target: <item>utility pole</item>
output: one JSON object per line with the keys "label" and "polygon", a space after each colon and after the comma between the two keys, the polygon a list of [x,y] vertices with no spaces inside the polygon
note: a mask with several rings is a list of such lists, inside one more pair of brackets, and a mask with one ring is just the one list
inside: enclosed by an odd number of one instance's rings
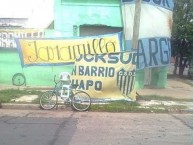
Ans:
{"label": "utility pole", "polygon": [[139,35],[140,21],[141,7],[141,0],[136,0],[135,5],[134,21],[133,28],[133,34],[132,45],[132,49],[136,50],[137,48],[138,50],[138,43]]}

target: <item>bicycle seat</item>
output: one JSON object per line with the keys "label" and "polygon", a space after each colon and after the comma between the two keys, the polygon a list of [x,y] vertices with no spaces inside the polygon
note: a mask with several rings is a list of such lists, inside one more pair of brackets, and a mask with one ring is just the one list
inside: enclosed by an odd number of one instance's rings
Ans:
{"label": "bicycle seat", "polygon": [[61,81],[70,81],[70,73],[66,72],[61,72],[59,76]]}

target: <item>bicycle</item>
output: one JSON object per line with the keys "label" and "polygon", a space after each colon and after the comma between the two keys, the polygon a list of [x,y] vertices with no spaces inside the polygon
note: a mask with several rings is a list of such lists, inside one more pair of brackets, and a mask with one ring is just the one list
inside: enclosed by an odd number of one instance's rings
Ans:
{"label": "bicycle", "polygon": [[54,81],[55,85],[53,89],[54,90],[47,91],[42,94],[40,98],[40,107],[45,110],[50,110],[54,108],[58,103],[58,96],[65,102],[63,103],[70,104],[72,109],[76,111],[85,111],[89,110],[89,109],[91,105],[91,99],[89,95],[90,94],[88,94],[82,90],[77,90],[78,85],[77,84],[73,84],[65,85],[64,84],[63,80],[58,80],[60,81],[56,82],[56,74],[54,77]]}

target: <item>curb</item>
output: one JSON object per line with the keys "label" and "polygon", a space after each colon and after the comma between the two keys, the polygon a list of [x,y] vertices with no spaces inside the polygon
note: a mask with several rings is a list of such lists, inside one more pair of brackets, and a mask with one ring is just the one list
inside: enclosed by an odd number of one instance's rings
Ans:
{"label": "curb", "polygon": [[[22,104],[8,103],[1,103],[0,105],[0,109],[10,109],[25,110],[44,110],[42,109],[41,108],[39,104]],[[60,109],[64,109],[67,107],[64,105],[59,105],[55,108],[56,110]]]}
{"label": "curb", "polygon": [[168,106],[168,107],[177,105],[178,106],[186,106],[187,108],[183,109],[175,108],[177,109],[170,107],[172,108],[168,108],[168,112],[171,113],[176,113],[174,112],[178,113],[191,114],[193,114],[193,106],[192,102],[183,102],[179,103],[178,101],[163,101],[155,100],[147,101],[142,100],[138,101],[139,104],[144,107],[148,107],[152,106],[151,107],[155,105],[159,105],[157,106],[161,105]]}
{"label": "curb", "polygon": [[2,103],[0,106],[1,109],[12,109],[27,110],[39,110],[40,109],[40,105],[38,104],[21,104],[7,103]]}
{"label": "curb", "polygon": [[193,109],[183,109],[182,108],[181,113],[189,114],[193,114]]}
{"label": "curb", "polygon": [[[23,104],[7,103],[0,103],[0,109],[10,109],[25,110],[43,110],[41,109],[39,104]],[[180,113],[189,114],[193,114],[193,109],[183,109],[176,111],[171,110],[167,113]],[[60,109],[64,109],[67,107],[64,105],[58,105],[56,109],[55,107],[56,110]]]}

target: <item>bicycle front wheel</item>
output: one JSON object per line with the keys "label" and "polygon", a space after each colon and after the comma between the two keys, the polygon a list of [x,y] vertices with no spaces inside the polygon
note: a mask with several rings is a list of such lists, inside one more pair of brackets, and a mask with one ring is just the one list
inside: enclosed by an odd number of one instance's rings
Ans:
{"label": "bicycle front wheel", "polygon": [[49,110],[54,108],[56,106],[58,99],[58,98],[55,92],[51,91],[48,91],[44,92],[40,98],[40,107],[45,110]]}
{"label": "bicycle front wheel", "polygon": [[89,95],[85,92],[83,91],[79,91],[77,92],[73,95],[71,104],[73,109],[77,111],[86,111],[90,108],[91,104],[91,99]]}

